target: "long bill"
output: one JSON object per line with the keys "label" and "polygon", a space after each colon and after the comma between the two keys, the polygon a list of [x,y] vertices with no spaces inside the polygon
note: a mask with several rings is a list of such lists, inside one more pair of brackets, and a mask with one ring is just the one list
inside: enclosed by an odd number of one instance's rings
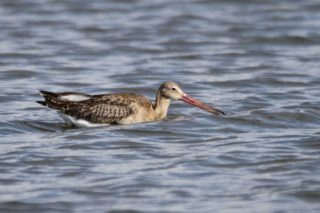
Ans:
{"label": "long bill", "polygon": [[217,115],[225,114],[224,112],[220,110],[209,106],[205,104],[198,100],[197,100],[186,94],[184,94],[180,100],[181,100],[189,104],[200,108],[206,111],[214,114]]}

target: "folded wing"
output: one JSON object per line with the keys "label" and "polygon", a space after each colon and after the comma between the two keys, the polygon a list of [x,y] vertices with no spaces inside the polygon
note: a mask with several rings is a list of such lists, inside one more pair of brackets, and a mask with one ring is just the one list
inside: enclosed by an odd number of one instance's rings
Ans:
{"label": "folded wing", "polygon": [[102,95],[90,96],[85,94],[73,93],[56,93],[41,91],[41,93],[45,100],[43,101],[38,101],[38,103],[49,107],[57,110],[61,113],[63,113],[76,119],[80,119],[85,120],[91,123],[102,124],[116,123],[118,121],[131,115],[133,111],[132,107],[130,106],[130,102],[127,98],[123,98],[129,94],[122,94]]}

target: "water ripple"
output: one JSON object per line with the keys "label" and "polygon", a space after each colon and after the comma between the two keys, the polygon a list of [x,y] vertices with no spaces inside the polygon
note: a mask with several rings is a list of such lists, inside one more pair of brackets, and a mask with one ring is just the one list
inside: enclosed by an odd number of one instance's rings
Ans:
{"label": "water ripple", "polygon": [[[4,0],[0,2],[0,22],[2,29],[0,36],[1,75],[0,170],[0,212],[7,212],[235,212],[319,212],[319,169],[320,139],[319,74],[319,2],[315,0],[297,1],[264,1],[248,0],[208,1],[136,0],[88,1],[80,3],[76,1],[42,1],[30,0],[23,2]],[[173,102],[167,118],[162,121],[135,125],[92,128],[71,128],[66,126],[56,113],[35,103],[41,97],[36,93],[41,89],[56,91],[75,91],[95,94],[127,91],[143,94],[154,100],[156,90],[162,82],[170,79],[178,81],[187,93],[226,112],[227,116],[213,116],[177,101]]]}

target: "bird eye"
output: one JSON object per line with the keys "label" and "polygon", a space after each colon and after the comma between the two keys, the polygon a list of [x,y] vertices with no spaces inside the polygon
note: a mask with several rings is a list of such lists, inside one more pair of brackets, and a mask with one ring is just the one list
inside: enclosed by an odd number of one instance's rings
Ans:
{"label": "bird eye", "polygon": [[173,87],[170,89],[175,90],[177,89]]}

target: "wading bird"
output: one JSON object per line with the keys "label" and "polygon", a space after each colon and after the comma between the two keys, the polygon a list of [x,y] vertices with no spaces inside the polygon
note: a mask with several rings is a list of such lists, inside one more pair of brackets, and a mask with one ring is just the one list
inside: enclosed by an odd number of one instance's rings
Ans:
{"label": "wading bird", "polygon": [[195,99],[183,92],[179,85],[177,83],[170,81],[165,81],[159,88],[156,94],[156,99],[154,103],[143,96],[131,93],[106,94],[96,95],[90,95],[82,93],[70,92],[56,93],[45,91],[39,91],[44,98],[44,101],[37,101],[37,103],[48,107],[57,110],[60,116],[65,120],[67,124],[79,127],[88,127],[115,124],[132,124],[144,122],[148,122],[160,120],[166,117],[171,100],[181,100],[187,103],[198,107],[213,114],[218,115],[224,114],[224,112],[209,106]]}

